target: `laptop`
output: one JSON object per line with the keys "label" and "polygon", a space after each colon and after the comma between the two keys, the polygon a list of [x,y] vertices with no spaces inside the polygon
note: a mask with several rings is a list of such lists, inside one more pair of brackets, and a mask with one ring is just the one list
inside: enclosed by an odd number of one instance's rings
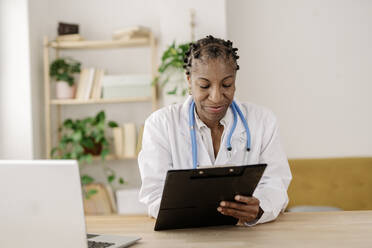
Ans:
{"label": "laptop", "polygon": [[32,160],[24,161],[10,160],[0,161],[0,247],[35,248],[67,248],[106,247],[111,248],[126,247],[138,241],[140,237],[129,237],[113,235],[86,234],[82,195],[78,163],[74,160]]}

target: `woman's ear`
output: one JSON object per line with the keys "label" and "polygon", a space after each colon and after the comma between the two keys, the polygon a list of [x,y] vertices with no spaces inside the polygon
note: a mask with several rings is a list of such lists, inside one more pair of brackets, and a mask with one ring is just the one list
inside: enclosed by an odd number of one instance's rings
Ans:
{"label": "woman's ear", "polygon": [[191,80],[190,75],[187,75],[186,78],[188,82],[188,86],[191,87]]}

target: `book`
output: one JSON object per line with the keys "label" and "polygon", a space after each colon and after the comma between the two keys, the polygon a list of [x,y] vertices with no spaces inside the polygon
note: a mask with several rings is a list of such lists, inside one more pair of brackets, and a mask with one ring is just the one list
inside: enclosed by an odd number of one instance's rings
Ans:
{"label": "book", "polygon": [[92,91],[90,97],[93,99],[99,99],[101,98],[102,86],[102,80],[104,76],[104,70],[102,69],[97,69],[95,73],[95,74]]}
{"label": "book", "polygon": [[78,34],[68,34],[66,35],[60,35],[56,37],[56,41],[81,41],[85,39],[80,35]]}
{"label": "book", "polygon": [[79,82],[77,89],[76,98],[79,99],[89,99],[91,90],[93,84],[95,68],[84,68],[81,72]]}
{"label": "book", "polygon": [[95,73],[95,69],[93,68],[89,68],[89,71],[87,79],[85,83],[85,86],[83,96],[82,98],[85,99],[89,99],[91,94],[93,84]]}
{"label": "book", "polygon": [[75,98],[78,99],[82,98],[83,90],[85,82],[87,79],[88,74],[88,70],[87,68],[83,68],[81,71],[78,86],[77,84],[77,88]]}
{"label": "book", "polygon": [[112,36],[113,40],[120,40],[127,39],[140,38],[149,37],[149,35],[151,31],[149,28],[142,26],[131,26],[133,27],[129,27],[123,28],[119,30],[114,31]]}
{"label": "book", "polygon": [[136,152],[137,157],[138,155],[141,150],[142,146],[142,142],[144,127],[143,123],[142,125],[140,125],[138,133],[137,143]]}
{"label": "book", "polygon": [[123,124],[124,132],[124,157],[135,157],[136,155],[136,144],[137,146],[136,137],[136,127],[134,123],[125,123]]}
{"label": "book", "polygon": [[112,129],[113,133],[114,145],[115,154],[117,158],[121,158],[124,157],[123,139],[123,128],[121,127],[116,127]]}

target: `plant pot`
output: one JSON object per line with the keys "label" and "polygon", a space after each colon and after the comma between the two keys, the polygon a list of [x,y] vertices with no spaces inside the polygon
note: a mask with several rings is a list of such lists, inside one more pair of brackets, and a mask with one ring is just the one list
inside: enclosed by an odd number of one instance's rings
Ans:
{"label": "plant pot", "polygon": [[70,86],[69,85],[67,82],[63,81],[57,81],[56,84],[56,98],[59,99],[70,99],[75,97],[76,87],[76,85]]}
{"label": "plant pot", "polygon": [[84,152],[86,154],[90,154],[94,156],[97,156],[101,154],[102,150],[102,144],[98,143],[94,143],[94,147],[92,148],[88,148],[83,146]]}

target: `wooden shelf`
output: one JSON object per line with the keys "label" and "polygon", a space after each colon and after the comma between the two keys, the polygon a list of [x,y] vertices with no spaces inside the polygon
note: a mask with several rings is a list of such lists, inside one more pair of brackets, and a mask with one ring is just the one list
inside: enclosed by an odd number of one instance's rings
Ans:
{"label": "wooden shelf", "polygon": [[52,41],[48,43],[48,46],[52,48],[59,49],[108,49],[113,48],[134,47],[138,47],[149,46],[150,44],[150,39],[148,38],[135,38],[137,39],[125,40],[97,40],[75,41]]}
{"label": "wooden shelf", "polygon": [[[120,98],[114,99],[52,99],[51,94],[51,80],[49,72],[50,68],[50,53],[52,50],[55,58],[60,58],[60,54],[65,50],[78,50],[111,49],[142,47],[148,47],[151,54],[151,70],[152,78],[157,77],[157,43],[154,36],[151,32],[148,37],[138,38],[127,40],[94,40],[72,41],[50,41],[46,35],[43,40],[44,82],[44,100],[45,104],[44,108],[45,114],[45,151],[47,155],[47,158],[50,158],[50,152],[53,146],[52,141],[52,137],[57,134],[59,140],[61,135],[53,132],[54,128],[52,124],[52,110],[53,105],[57,107],[53,114],[56,113],[56,124],[58,127],[62,127],[61,110],[62,106],[73,105],[79,106],[89,104],[105,104],[128,103],[149,102],[154,112],[158,107],[158,99],[156,86],[153,86],[151,92],[151,96],[147,97]],[[111,155],[106,159],[109,160],[137,159],[137,157],[129,158],[117,158]]]}
{"label": "wooden shelf", "polygon": [[89,99],[85,100],[81,99],[55,99],[51,100],[51,104],[56,105],[72,105],[91,104],[100,104],[119,103],[138,102],[148,102],[152,101],[152,97],[137,97],[133,98],[128,98],[108,99]]}

